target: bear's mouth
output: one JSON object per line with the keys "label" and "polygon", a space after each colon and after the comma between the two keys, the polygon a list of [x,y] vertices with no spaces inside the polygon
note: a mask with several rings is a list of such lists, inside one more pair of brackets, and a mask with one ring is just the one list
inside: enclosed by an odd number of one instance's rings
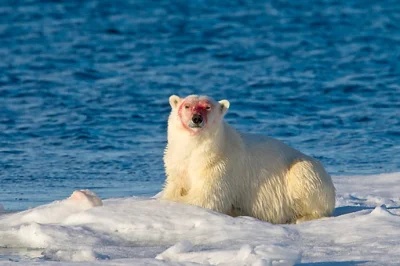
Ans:
{"label": "bear's mouth", "polygon": [[199,129],[203,128],[204,123],[203,122],[200,124],[196,124],[192,122],[190,122],[188,126],[193,129]]}

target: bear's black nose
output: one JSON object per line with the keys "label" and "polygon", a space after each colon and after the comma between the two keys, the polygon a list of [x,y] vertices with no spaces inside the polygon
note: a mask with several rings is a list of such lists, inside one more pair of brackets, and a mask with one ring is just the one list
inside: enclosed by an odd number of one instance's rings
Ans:
{"label": "bear's black nose", "polygon": [[192,122],[196,125],[198,125],[202,123],[203,121],[203,119],[201,115],[199,114],[194,114],[192,118]]}

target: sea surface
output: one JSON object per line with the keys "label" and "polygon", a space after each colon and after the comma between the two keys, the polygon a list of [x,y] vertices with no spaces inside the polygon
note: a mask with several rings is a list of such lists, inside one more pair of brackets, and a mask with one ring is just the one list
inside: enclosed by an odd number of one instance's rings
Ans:
{"label": "sea surface", "polygon": [[105,1],[98,0],[78,1],[0,0],[0,202],[8,210],[20,210],[68,197],[76,189],[91,189],[103,198],[152,195],[160,191],[164,180],[162,155],[166,142],[167,117],[170,111],[168,100],[169,95],[207,94],[218,100],[227,99],[232,103],[226,119],[239,130],[273,136],[298,149],[321,160],[332,175],[365,175],[400,171],[400,1],[394,0],[245,1],[171,0],[149,1],[145,0]]}

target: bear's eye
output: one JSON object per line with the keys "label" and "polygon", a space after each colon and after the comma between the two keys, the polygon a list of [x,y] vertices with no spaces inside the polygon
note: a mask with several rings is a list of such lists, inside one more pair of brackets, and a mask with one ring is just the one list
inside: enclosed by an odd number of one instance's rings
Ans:
{"label": "bear's eye", "polygon": [[185,109],[189,109],[189,105],[185,105]]}
{"label": "bear's eye", "polygon": [[207,105],[206,110],[211,110],[211,106],[208,106]]}

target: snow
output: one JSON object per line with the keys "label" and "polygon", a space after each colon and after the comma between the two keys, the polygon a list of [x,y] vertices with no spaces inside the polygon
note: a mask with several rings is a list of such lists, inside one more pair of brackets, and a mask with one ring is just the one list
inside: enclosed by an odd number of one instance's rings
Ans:
{"label": "snow", "polygon": [[333,217],[296,224],[286,225],[274,225],[249,217],[232,217],[194,206],[160,200],[157,195],[153,198],[144,198],[132,197],[101,200],[93,192],[86,190],[76,191],[69,198],[17,213],[7,213],[0,204],[0,265],[182,265],[266,265],[270,266],[297,265],[317,266],[372,265],[399,265],[400,259],[400,173],[367,176],[337,176],[333,178],[337,191],[337,207]]}

